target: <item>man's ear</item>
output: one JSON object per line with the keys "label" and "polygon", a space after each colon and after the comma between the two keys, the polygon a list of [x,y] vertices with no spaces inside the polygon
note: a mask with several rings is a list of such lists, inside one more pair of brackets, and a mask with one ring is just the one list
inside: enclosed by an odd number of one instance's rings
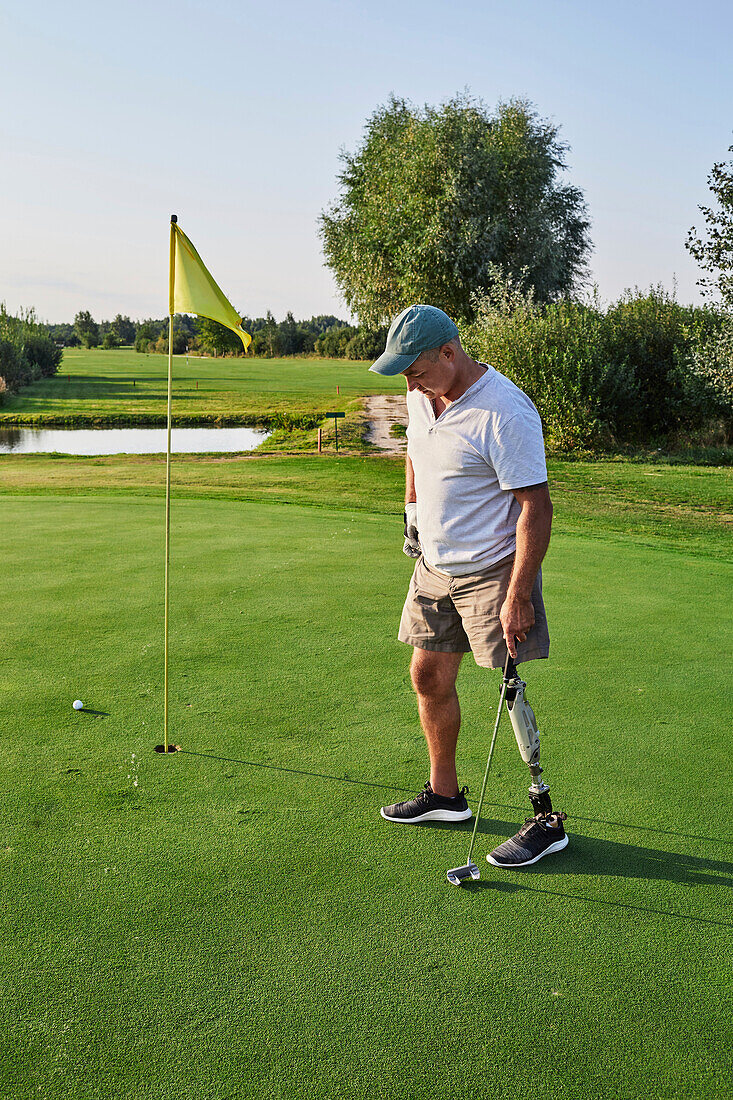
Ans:
{"label": "man's ear", "polygon": [[440,355],[451,362],[454,361],[456,354],[456,347],[451,343],[446,343],[440,347]]}

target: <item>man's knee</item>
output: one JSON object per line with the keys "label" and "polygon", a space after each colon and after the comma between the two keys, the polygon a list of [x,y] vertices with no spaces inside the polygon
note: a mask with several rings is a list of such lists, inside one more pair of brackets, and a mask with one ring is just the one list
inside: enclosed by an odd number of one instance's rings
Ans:
{"label": "man's knee", "polygon": [[459,653],[446,653],[415,648],[410,668],[413,687],[418,695],[436,698],[446,697],[454,691],[459,667],[463,654]]}

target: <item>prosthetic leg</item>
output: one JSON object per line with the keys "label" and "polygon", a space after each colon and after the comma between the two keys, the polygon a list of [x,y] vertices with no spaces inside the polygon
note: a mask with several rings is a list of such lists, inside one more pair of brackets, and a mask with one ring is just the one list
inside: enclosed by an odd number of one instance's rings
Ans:
{"label": "prosthetic leg", "polygon": [[540,764],[540,740],[536,719],[533,710],[525,696],[526,683],[520,678],[513,660],[509,657],[506,672],[506,704],[519,750],[523,760],[528,765],[532,781],[528,792],[535,816],[552,813],[552,807],[548,785],[542,781],[543,770]]}

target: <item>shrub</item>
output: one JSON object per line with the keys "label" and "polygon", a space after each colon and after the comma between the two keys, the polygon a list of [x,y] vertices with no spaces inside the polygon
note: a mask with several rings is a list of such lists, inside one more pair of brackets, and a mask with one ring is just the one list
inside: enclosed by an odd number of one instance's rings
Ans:
{"label": "shrub", "polygon": [[617,436],[634,440],[655,439],[682,426],[698,426],[704,418],[705,408],[700,406],[696,390],[685,382],[686,366],[696,327],[709,325],[709,319],[701,317],[706,311],[680,305],[668,292],[658,285],[645,293],[628,291],[608,309],[603,319],[602,343],[609,370],[601,392],[604,416]]}
{"label": "shrub", "polygon": [[357,327],[346,325],[339,325],[333,327],[318,337],[315,343],[315,354],[328,358],[344,358],[350,340],[357,335],[359,331]]}
{"label": "shrub", "polygon": [[531,291],[525,291],[518,281],[496,279],[489,293],[474,300],[477,320],[463,328],[461,334],[469,354],[494,366],[518,385],[532,400],[540,412],[548,441],[565,449],[590,446],[600,441],[603,431],[600,400],[600,384],[607,370],[601,343],[601,316],[598,308],[565,299],[543,308],[537,304]]}
{"label": "shrub", "polygon": [[47,327],[39,323],[33,309],[21,311],[19,316],[10,316],[4,305],[0,303],[0,374],[3,378],[7,389],[14,390],[39,378],[55,374],[61,361],[63,352],[50,337]]}
{"label": "shrub", "polygon": [[704,332],[693,347],[688,362],[688,384],[700,406],[704,408],[708,419],[717,419],[723,431],[725,445],[733,442],[733,317],[729,317],[717,330]]}
{"label": "shrub", "polygon": [[346,358],[352,360],[374,360],[380,356],[385,348],[388,328],[384,327],[373,331],[360,329],[347,343],[345,351]]}
{"label": "shrub", "polygon": [[566,449],[602,444],[651,442],[707,427],[715,419],[730,424],[730,375],[733,339],[723,335],[723,316],[713,310],[681,305],[658,285],[645,293],[628,291],[604,312],[596,299],[586,303],[566,299],[540,308],[519,281],[505,280],[497,274],[489,292],[476,301],[476,321],[461,330],[469,354],[491,363],[523,389],[535,403],[542,418],[548,442]]}
{"label": "shrub", "polygon": [[[183,332],[174,330],[173,335],[173,355],[180,355],[185,354],[187,346],[187,335]],[[168,332],[161,334],[151,346],[151,350],[163,354],[168,354]]]}
{"label": "shrub", "polygon": [[143,353],[148,353],[155,350],[155,342],[157,335],[157,322],[149,321],[144,321],[137,328],[134,346],[136,352]]}
{"label": "shrub", "polygon": [[50,377],[57,373],[63,357],[63,349],[57,346],[46,333],[36,331],[25,334],[24,349],[26,357],[38,370],[39,376]]}
{"label": "shrub", "polygon": [[32,371],[22,349],[15,341],[5,338],[0,338],[0,373],[3,377],[8,388],[15,389],[32,381]]}

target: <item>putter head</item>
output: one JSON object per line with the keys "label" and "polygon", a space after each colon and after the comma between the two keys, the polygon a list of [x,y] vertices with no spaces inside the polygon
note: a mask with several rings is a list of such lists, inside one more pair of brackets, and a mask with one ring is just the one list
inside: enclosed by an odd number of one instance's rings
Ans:
{"label": "putter head", "polygon": [[448,870],[447,874],[447,878],[450,883],[456,886],[460,886],[464,882],[470,880],[478,880],[480,877],[480,872],[478,867],[472,861],[466,865]]}

